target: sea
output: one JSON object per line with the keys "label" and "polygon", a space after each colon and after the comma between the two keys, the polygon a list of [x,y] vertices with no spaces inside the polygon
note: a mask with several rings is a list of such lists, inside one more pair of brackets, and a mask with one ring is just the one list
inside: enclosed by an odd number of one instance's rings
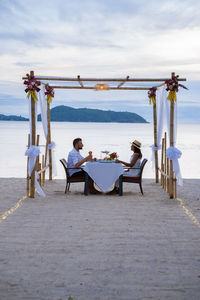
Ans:
{"label": "sea", "polygon": [[[155,173],[152,162],[152,152],[151,147],[153,143],[153,125],[149,123],[147,124],[121,123],[89,123],[67,122],[51,122],[51,129],[52,141],[56,143],[55,152],[55,156],[57,171],[57,179],[65,178],[64,170],[59,160],[63,158],[67,158],[68,152],[73,148],[72,143],[73,139],[78,137],[82,138],[84,146],[81,152],[81,156],[87,156],[89,151],[93,151],[93,157],[100,158],[104,158],[105,154],[101,151],[117,152],[119,159],[128,162],[132,153],[130,147],[133,140],[139,140],[142,144],[142,148],[143,158],[147,158],[148,162],[144,170],[143,178],[155,178]],[[29,122],[0,121],[0,177],[17,177],[21,178],[26,177],[27,167],[27,158],[25,154],[28,142]],[[183,178],[200,178],[200,124],[179,124],[177,130],[177,142],[176,147],[183,153],[179,160],[181,171]],[[37,122],[37,132],[40,136],[40,147],[41,155],[44,154],[45,146],[45,140],[42,127],[42,122]],[[159,165],[160,163],[160,154],[159,156]]]}

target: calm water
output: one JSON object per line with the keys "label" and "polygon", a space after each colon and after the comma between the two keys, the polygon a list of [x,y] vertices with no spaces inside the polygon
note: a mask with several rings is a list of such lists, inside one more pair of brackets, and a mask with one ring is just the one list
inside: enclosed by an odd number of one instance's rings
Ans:
{"label": "calm water", "polygon": [[[122,160],[129,161],[131,155],[130,144],[132,140],[137,139],[142,142],[142,147],[143,157],[146,157],[149,161],[144,171],[144,177],[149,178],[154,177],[154,173],[152,169],[151,158],[151,146],[153,142],[153,131],[152,124],[135,124],[103,123],[85,123],[51,122],[52,138],[56,144],[56,152],[57,168],[58,174],[57,178],[65,178],[64,171],[59,161],[60,158],[67,157],[68,152],[72,149],[72,140],[77,137],[83,138],[84,147],[81,153],[84,156],[88,155],[88,151],[92,150],[95,157],[100,158],[102,150],[116,151]],[[26,177],[26,158],[24,155],[27,143],[27,137],[29,130],[29,122],[6,122],[0,121],[0,128],[1,153],[0,158],[0,177]],[[183,152],[180,162],[182,174],[184,178],[200,178],[200,124],[180,124],[178,128],[178,132],[177,147]],[[40,121],[38,124],[38,134],[40,134],[40,144],[44,145],[44,136],[42,130],[42,125]],[[41,147],[41,152],[44,153],[44,147]]]}

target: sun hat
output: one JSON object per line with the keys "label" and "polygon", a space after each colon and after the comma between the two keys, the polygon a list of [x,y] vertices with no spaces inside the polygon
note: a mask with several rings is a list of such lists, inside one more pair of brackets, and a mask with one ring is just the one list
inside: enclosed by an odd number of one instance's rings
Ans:
{"label": "sun hat", "polygon": [[141,143],[139,141],[135,140],[132,142],[132,145],[135,145],[133,146],[139,149],[141,148]]}

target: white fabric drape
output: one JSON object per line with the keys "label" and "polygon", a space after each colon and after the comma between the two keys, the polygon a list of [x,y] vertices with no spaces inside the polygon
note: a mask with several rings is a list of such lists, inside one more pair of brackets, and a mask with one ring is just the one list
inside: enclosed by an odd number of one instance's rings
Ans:
{"label": "white fabric drape", "polygon": [[[177,181],[178,185],[182,186],[183,185],[183,181],[182,177],[178,160],[181,157],[182,153],[179,149],[174,146],[176,146],[177,130],[177,102],[174,102],[174,117],[173,136],[173,148],[172,146],[167,149],[166,154],[167,157],[172,160],[174,172],[177,179]],[[166,113],[167,119],[167,126],[168,132],[169,142],[170,144],[170,102],[166,97],[166,107],[167,115]]]}
{"label": "white fabric drape", "polygon": [[47,141],[48,130],[47,113],[47,101],[45,101],[45,87],[42,85],[41,89],[39,93],[39,99],[41,111],[41,119],[43,127],[44,134]]}
{"label": "white fabric drape", "polygon": [[158,110],[157,117],[157,144],[159,148],[159,151],[161,148],[161,142],[163,131],[164,120],[165,120],[164,116],[165,108],[165,103],[167,98],[167,94],[166,87],[164,86],[162,86],[157,89],[157,103],[156,101],[157,107],[157,112]]}
{"label": "white fabric drape", "polygon": [[[48,131],[47,113],[47,102],[45,94],[45,88],[46,87],[42,86],[40,91],[39,94],[39,99],[41,111],[41,119],[43,127],[43,129],[46,141],[47,141]],[[55,147],[56,145],[54,141],[52,141],[51,144],[48,145],[48,149],[51,149],[52,151],[52,177],[55,177],[57,174],[56,162],[55,155]],[[49,151],[47,151],[47,165],[49,162]]]}
{"label": "white fabric drape", "polygon": [[[156,103],[157,107],[157,145],[159,146],[155,147],[156,146],[152,145],[152,157],[153,165],[155,165],[154,161],[155,159],[155,150],[160,150],[161,148],[161,141],[163,133],[163,126],[165,121],[166,121],[169,140],[170,140],[170,101],[166,98],[168,97],[168,93],[166,90],[166,85],[162,86],[157,89]],[[175,102],[174,105],[174,116],[173,137],[173,143],[174,147],[170,147],[167,149],[166,156],[170,159],[172,160],[173,164],[174,171],[179,185],[182,185],[183,181],[182,178],[179,164],[178,160],[181,156],[182,154],[180,150],[176,148],[175,149],[176,144],[177,132],[177,102]],[[165,120],[165,116],[166,114],[166,118]]]}
{"label": "white fabric drape", "polygon": [[182,186],[183,184],[182,176],[181,173],[179,164],[178,159],[181,157],[182,153],[180,150],[175,147],[172,147],[172,146],[168,148],[166,152],[166,156],[171,160],[172,160],[174,172],[176,176],[178,185]]}
{"label": "white fabric drape", "polygon": [[[48,149],[51,150],[52,150],[52,177],[58,176],[57,175],[57,171],[56,162],[55,153],[55,149],[56,145],[54,141],[52,141],[51,144],[48,145]],[[47,155],[47,159],[48,161],[48,157]]]}
{"label": "white fabric drape", "polygon": [[[29,149],[26,150],[25,155],[29,157],[29,175],[30,177],[34,169],[36,161],[36,159],[40,152],[40,150],[38,146],[31,145]],[[44,197],[46,196],[44,192],[40,186],[39,181],[38,183],[39,176],[36,170],[35,173],[35,187],[39,195],[43,196]]]}
{"label": "white fabric drape", "polygon": [[[32,116],[31,111],[31,97],[27,100],[28,102],[29,117],[29,121],[30,135],[30,145],[32,145],[32,119],[31,114]],[[37,102],[36,100],[35,107],[35,126],[37,129]]]}
{"label": "white fabric drape", "polygon": [[157,89],[156,99],[157,117],[157,147],[155,147],[155,145],[150,146],[152,147],[152,156],[153,168],[155,165],[155,151],[161,150],[161,142],[163,131],[164,117],[165,105],[165,101],[167,97],[166,89],[165,86],[162,86]]}
{"label": "white fabric drape", "polygon": [[[40,150],[39,151],[39,147],[32,145],[32,129],[31,104],[31,98],[29,98],[28,101],[29,117],[30,135],[30,148],[25,152],[25,156],[29,156],[29,176],[31,176],[31,174],[34,168],[36,160],[36,158],[39,154]],[[37,172],[35,170],[35,187],[39,195],[45,197],[45,194],[39,184],[38,180],[39,176]],[[35,125],[37,129],[37,102],[36,100],[35,107]]]}

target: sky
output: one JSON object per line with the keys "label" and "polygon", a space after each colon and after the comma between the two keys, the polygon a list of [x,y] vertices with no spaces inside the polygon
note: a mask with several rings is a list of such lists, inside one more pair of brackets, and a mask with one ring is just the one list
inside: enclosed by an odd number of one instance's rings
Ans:
{"label": "sky", "polygon": [[[38,75],[44,76],[81,77],[101,77],[123,78],[127,76],[138,78],[162,78],[171,77],[171,71],[188,80],[184,83],[190,90],[180,89],[178,95],[178,121],[184,122],[200,123],[200,97],[199,93],[200,81],[200,2],[195,0],[162,0],[73,0],[37,0],[30,2],[23,0],[0,0],[0,114],[28,116],[28,106],[22,78],[32,70]],[[76,108],[81,107],[96,108],[110,110],[136,112],[151,122],[152,108],[148,103],[147,91],[108,91],[96,92],[92,90],[57,90],[51,107],[59,105],[68,105]]]}

